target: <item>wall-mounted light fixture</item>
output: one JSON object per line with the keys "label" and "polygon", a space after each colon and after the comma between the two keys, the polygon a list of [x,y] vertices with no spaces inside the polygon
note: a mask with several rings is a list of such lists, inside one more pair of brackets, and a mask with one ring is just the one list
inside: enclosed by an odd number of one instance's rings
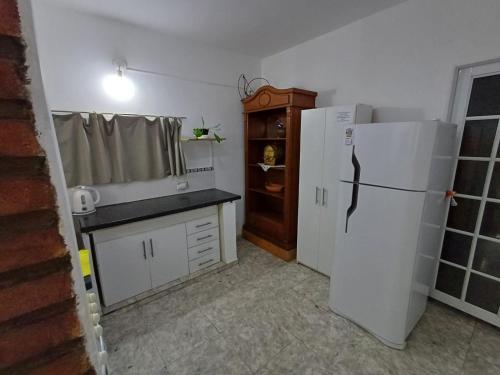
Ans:
{"label": "wall-mounted light fixture", "polygon": [[135,93],[135,86],[131,80],[124,76],[124,72],[127,68],[126,60],[113,60],[113,64],[116,68],[116,73],[105,76],[102,83],[105,91],[109,96],[118,101],[126,101],[130,100],[134,97]]}

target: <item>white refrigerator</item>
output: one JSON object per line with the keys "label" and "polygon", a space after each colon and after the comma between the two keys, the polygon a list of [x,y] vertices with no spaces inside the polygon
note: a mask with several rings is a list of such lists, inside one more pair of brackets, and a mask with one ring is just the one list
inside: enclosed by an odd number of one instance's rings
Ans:
{"label": "white refrigerator", "polygon": [[408,335],[424,312],[431,287],[440,244],[442,229],[447,203],[446,192],[450,187],[457,126],[436,121],[400,123],[358,124],[345,126],[343,136],[335,243],[330,292],[330,307],[334,312],[351,320],[370,332],[387,345],[399,349],[403,349]]}

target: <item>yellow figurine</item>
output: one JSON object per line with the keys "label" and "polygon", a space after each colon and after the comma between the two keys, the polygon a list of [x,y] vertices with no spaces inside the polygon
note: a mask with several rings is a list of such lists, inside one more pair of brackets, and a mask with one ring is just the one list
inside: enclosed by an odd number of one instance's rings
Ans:
{"label": "yellow figurine", "polygon": [[272,145],[266,145],[264,148],[264,154],[263,156],[264,160],[264,164],[273,166],[276,165],[277,151],[278,151],[276,146]]}

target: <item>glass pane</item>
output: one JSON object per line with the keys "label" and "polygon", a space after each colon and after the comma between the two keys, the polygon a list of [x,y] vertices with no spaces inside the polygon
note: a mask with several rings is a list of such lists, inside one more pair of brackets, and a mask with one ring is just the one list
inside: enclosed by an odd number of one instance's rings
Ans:
{"label": "glass pane", "polygon": [[480,201],[476,200],[469,199],[463,198],[455,198],[458,204],[457,206],[450,206],[450,208],[447,222],[447,226],[451,228],[457,229],[469,232],[474,232],[479,209]]}
{"label": "glass pane", "polygon": [[460,151],[460,156],[481,157],[490,157],[497,126],[499,120],[479,120],[477,121],[466,121],[464,129]]}
{"label": "glass pane", "polygon": [[500,282],[472,273],[471,272],[466,297],[466,301],[483,309],[491,312],[497,315],[500,305]]}
{"label": "glass pane", "polygon": [[469,254],[472,241],[472,237],[460,234],[454,232],[446,231],[444,239],[442,252],[441,255],[441,259],[457,264],[464,266],[466,266],[468,262]]}
{"label": "glass pane", "polygon": [[500,162],[496,162],[493,171],[488,194],[488,197],[500,199]]}
{"label": "glass pane", "polygon": [[484,77],[474,79],[472,88],[470,98],[467,116],[475,116],[498,115],[500,114],[500,75],[494,75],[490,76]]}
{"label": "glass pane", "polygon": [[458,162],[454,185],[454,190],[458,192],[458,193],[476,196],[482,196],[486,176],[489,163],[484,161],[471,161],[461,160]]}
{"label": "glass pane", "polygon": [[443,263],[442,262],[439,266],[438,274],[436,282],[436,289],[455,297],[460,299],[465,275],[465,270],[460,269]]}
{"label": "glass pane", "polygon": [[476,247],[474,259],[473,264],[473,269],[490,275],[495,276],[500,278],[500,243],[493,242],[488,240],[478,239]]}
{"label": "glass pane", "polygon": [[500,239],[500,204],[491,202],[487,202],[486,204],[480,231],[480,234],[491,237],[495,238]]}

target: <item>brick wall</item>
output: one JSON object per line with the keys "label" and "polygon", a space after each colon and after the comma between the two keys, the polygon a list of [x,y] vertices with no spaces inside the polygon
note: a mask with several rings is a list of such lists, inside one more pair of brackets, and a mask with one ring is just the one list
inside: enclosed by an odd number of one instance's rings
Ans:
{"label": "brick wall", "polygon": [[29,374],[94,374],[86,353],[78,316],[71,275],[71,259],[58,228],[58,216],[55,204],[55,193],[49,177],[44,152],[38,143],[27,85],[24,49],[16,0],[0,0],[0,375]]}

